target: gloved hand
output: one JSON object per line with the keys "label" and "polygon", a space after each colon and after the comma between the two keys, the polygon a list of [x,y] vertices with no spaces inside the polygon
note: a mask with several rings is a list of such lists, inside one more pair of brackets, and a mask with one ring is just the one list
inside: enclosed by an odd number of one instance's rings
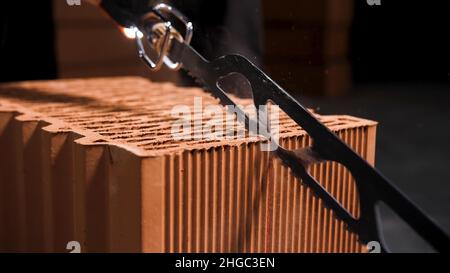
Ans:
{"label": "gloved hand", "polygon": [[156,4],[168,1],[148,0],[85,0],[90,3],[101,7],[120,25],[124,27],[129,27],[137,24],[140,17],[150,11],[152,7]]}
{"label": "gloved hand", "polygon": [[139,26],[141,18],[151,10],[153,6],[163,2],[172,6],[181,11],[193,23],[196,33],[191,44],[195,49],[208,59],[214,59],[223,55],[233,53],[238,53],[252,60],[255,64],[260,65],[262,60],[263,48],[262,15],[259,11],[262,10],[260,0],[185,0],[85,0],[100,6],[120,25],[124,27]]}

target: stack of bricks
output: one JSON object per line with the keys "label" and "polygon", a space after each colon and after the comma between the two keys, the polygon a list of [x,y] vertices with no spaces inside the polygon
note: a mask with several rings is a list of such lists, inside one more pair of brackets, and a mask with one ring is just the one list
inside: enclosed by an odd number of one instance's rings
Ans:
{"label": "stack of bricks", "polygon": [[[233,140],[175,140],[170,131],[175,119],[170,112],[175,105],[192,105],[194,96],[202,97],[204,104],[217,104],[216,100],[199,89],[177,87],[171,84],[157,84],[141,78],[128,77],[28,82],[4,84],[0,89],[0,252],[67,252],[66,247],[69,241],[79,241],[82,252],[362,252],[365,248],[357,241],[357,236],[346,230],[344,224],[335,217],[309,189],[304,186],[271,153],[260,151],[261,138],[248,136]],[[373,164],[376,122],[347,116],[320,116],[316,116],[367,160]],[[327,162],[311,166],[311,173],[352,213],[357,217],[359,208],[358,196],[350,174],[341,166]],[[311,138],[288,117],[281,115],[280,145],[292,149],[305,147],[311,144]]]}
{"label": "stack of bricks", "polygon": [[351,85],[351,72],[348,54],[349,50],[350,30],[353,14],[354,0],[319,0],[315,1],[299,0],[287,0],[280,2],[267,0],[263,0],[263,6],[266,40],[265,44],[267,69],[273,77],[291,92],[299,92],[322,96],[336,96],[348,92]]}

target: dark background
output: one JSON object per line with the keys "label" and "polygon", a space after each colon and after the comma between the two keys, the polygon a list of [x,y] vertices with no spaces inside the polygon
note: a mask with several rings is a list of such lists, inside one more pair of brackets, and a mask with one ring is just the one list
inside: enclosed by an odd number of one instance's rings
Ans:
{"label": "dark background", "polygon": [[392,1],[384,0],[381,6],[368,6],[365,1],[355,1],[355,10],[354,21],[352,28],[350,57],[353,67],[354,78],[356,82],[385,82],[389,81],[396,82],[450,82],[450,41],[449,37],[450,15],[450,1],[406,1],[402,0]]}
{"label": "dark background", "polygon": [[[402,190],[422,207],[446,229],[450,232],[450,171],[448,167],[450,147],[449,109],[448,104],[450,97],[450,55],[449,51],[450,1],[381,1],[381,6],[369,6],[365,0],[355,0],[348,38],[348,55],[341,57],[350,64],[352,84],[346,91],[328,97],[325,93],[306,91],[301,82],[310,76],[290,67],[278,68],[273,77],[294,94],[302,104],[317,109],[320,113],[349,114],[378,121],[377,167]],[[305,40],[322,34],[326,24],[314,22],[264,22],[264,10],[267,6],[258,1],[234,11],[229,9],[231,1],[194,1],[195,4],[183,7],[196,23],[198,31],[193,41],[194,47],[207,56],[212,57],[233,51],[245,54],[271,71],[273,58],[266,53],[272,51],[271,43],[264,42],[263,34],[269,35],[275,26],[284,29],[291,43],[275,43],[277,49],[289,58],[289,54],[300,54],[293,49],[301,47]],[[55,35],[51,1],[1,1],[0,6],[0,82],[11,81],[58,78],[58,62],[55,52]],[[383,211],[384,229],[393,249],[397,251],[429,251],[393,214]],[[305,67],[327,65],[323,59],[306,57],[292,64]],[[244,18],[247,23],[241,25],[230,22],[227,18]],[[299,34],[298,27],[311,31],[311,37]],[[298,1],[299,9],[317,2]],[[276,1],[275,5],[282,5],[283,1]],[[291,12],[286,10],[286,19]]]}
{"label": "dark background", "polygon": [[[346,113],[379,121],[377,140],[377,167],[414,201],[433,217],[449,232],[450,228],[450,173],[448,169],[450,146],[450,131],[449,127],[450,111],[447,103],[450,98],[450,43],[448,37],[450,22],[450,1],[382,1],[382,6],[369,6],[363,1],[356,1],[351,34],[350,53],[354,84],[350,94],[336,98],[304,97],[303,102],[313,107],[319,107],[322,113]],[[430,250],[408,227],[389,211],[382,210],[385,234],[393,250],[405,252]]]}
{"label": "dark background", "polygon": [[51,79],[57,77],[57,73],[54,40],[54,27],[52,13],[52,1],[1,1],[0,8],[0,82],[9,81],[44,79]]}

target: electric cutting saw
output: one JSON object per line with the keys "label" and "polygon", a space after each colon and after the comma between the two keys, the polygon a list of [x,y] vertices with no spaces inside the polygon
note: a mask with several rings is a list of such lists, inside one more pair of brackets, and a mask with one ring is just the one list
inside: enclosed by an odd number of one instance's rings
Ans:
{"label": "electric cutting saw", "polygon": [[[383,252],[390,252],[382,237],[377,206],[382,203],[389,207],[438,252],[445,252],[450,244],[450,236],[441,228],[383,175],[362,158],[323,124],[310,112],[259,68],[246,58],[237,54],[223,56],[214,60],[207,60],[190,45],[194,31],[194,26],[189,19],[169,4],[145,0],[89,0],[89,2],[101,7],[122,27],[134,33],[138,55],[148,66],[150,70],[156,71],[165,66],[173,70],[183,69],[224,105],[231,106],[245,117],[242,121],[249,131],[256,127],[251,124],[260,124],[264,121],[258,117],[250,117],[219,84],[220,80],[230,74],[241,74],[250,85],[254,106],[266,105],[270,102],[276,105],[309,134],[313,141],[311,148],[294,151],[287,150],[276,143],[273,152],[305,186],[309,187],[338,218],[343,221],[349,230],[357,234],[360,241],[364,244],[379,242]],[[336,162],[346,167],[351,173],[355,181],[360,201],[360,215],[357,219],[345,209],[308,171],[308,165],[323,161]],[[270,131],[262,137],[270,138]]]}

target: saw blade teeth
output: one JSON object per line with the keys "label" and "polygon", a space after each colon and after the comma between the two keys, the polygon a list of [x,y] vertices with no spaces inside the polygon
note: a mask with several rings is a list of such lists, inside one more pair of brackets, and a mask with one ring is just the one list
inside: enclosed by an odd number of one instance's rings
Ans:
{"label": "saw blade teeth", "polygon": [[215,98],[221,105],[226,106],[226,103],[214,92],[210,90],[204,81],[200,78],[196,76],[189,71],[187,70],[183,70],[186,71],[189,76],[194,79],[194,82],[199,85],[202,89]]}
{"label": "saw blade teeth", "polygon": [[[184,62],[187,64],[184,69],[189,76],[193,78],[195,82],[219,102],[223,106],[234,102],[225,93],[215,86],[215,83],[211,79],[222,72],[219,67],[225,63],[227,65],[234,65],[238,71],[247,67],[247,62],[239,58],[233,58],[233,63],[227,62],[227,59],[223,58],[219,61],[215,62],[206,62],[203,57],[194,50],[188,46],[185,46]],[[314,197],[323,201],[324,206],[330,211],[334,219],[346,224],[346,214],[342,213],[338,206],[340,203],[332,198],[323,195],[314,183],[319,183],[313,179],[302,179],[307,166],[295,159],[295,156],[282,156],[278,155],[283,165],[291,170],[294,177],[298,179],[301,184],[306,189],[311,192]],[[304,112],[303,115],[312,115],[307,111],[291,97],[280,87],[272,82],[267,76],[261,76],[261,86],[259,88],[263,92],[266,86],[268,91],[272,88],[277,88],[281,95],[278,95],[279,99],[284,99],[291,102],[292,105],[297,105],[296,110]],[[327,136],[330,132],[318,125],[324,125],[317,120],[316,130],[320,131]],[[255,72],[259,73],[260,71],[251,67]],[[336,141],[340,141],[338,137],[332,134],[336,139]],[[312,117],[319,118],[314,113]],[[250,69],[247,73],[252,73]],[[331,197],[334,196],[328,192]],[[317,142],[312,145],[317,145]],[[299,126],[301,125],[297,122]]]}
{"label": "saw blade teeth", "polygon": [[[315,198],[323,201],[322,203],[324,207],[326,207],[332,214],[334,219],[345,224],[345,229],[351,232],[355,232],[348,228],[349,226],[343,218],[339,216],[332,203],[327,203],[332,201],[330,201],[325,198],[321,198],[314,188],[311,181],[306,180],[302,179],[301,174],[297,173],[291,168],[288,160],[283,157],[279,157],[281,160],[282,165],[292,170],[293,174],[305,188],[310,191],[313,198]],[[215,92],[221,92],[216,90],[211,90],[203,79],[194,74],[190,70],[185,69],[186,73],[191,77],[192,77],[196,84],[197,84],[204,90],[218,101],[221,105],[226,106],[228,102],[224,102],[222,96]]]}

